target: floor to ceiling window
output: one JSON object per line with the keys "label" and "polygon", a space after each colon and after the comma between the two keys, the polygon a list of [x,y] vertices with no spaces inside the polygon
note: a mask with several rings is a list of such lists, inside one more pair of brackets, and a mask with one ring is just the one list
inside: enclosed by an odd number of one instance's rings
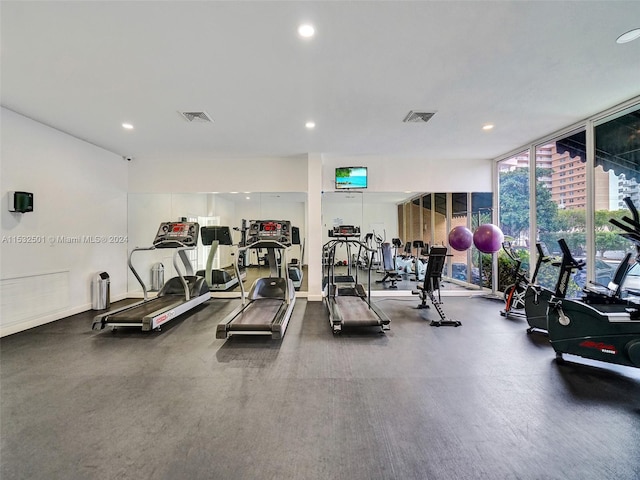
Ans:
{"label": "floor to ceiling window", "polygon": [[[505,241],[509,242],[522,260],[522,269],[528,273],[529,268],[530,224],[530,191],[529,187],[530,167],[529,150],[524,150],[497,163],[498,181],[499,213],[498,225],[505,236]],[[498,253],[498,290],[503,291],[509,285],[513,284],[515,280],[513,269],[513,261],[503,252]]]}
{"label": "floor to ceiling window", "polygon": [[[528,260],[530,253],[536,252],[536,243],[543,243],[551,253],[560,254],[558,243],[560,237],[565,240],[575,258],[585,260],[587,267],[573,274],[567,295],[576,297],[588,282],[607,285],[628,253],[632,267],[628,276],[627,287],[640,289],[640,264],[636,265],[639,248],[634,242],[620,235],[621,230],[610,222],[611,218],[632,217],[629,205],[640,208],[640,103],[635,99],[617,109],[613,109],[555,138],[547,139],[523,149],[521,153],[497,161],[497,183],[499,202],[499,225],[508,241],[524,251],[521,256]],[[546,287],[554,288],[558,275],[557,269],[546,263],[541,269],[536,281]],[[535,152],[534,172],[530,171],[530,151]],[[535,209],[530,208],[530,198],[535,198]]]}
{"label": "floor to ceiling window", "polygon": [[[587,195],[586,156],[584,151],[578,151],[573,148],[575,138],[585,138],[585,129],[544,143],[535,147],[536,219],[536,241],[542,244],[556,255],[560,254],[558,242],[560,238],[565,240],[575,258],[584,260],[586,249],[586,213]],[[546,262],[541,266],[536,283],[551,289],[555,288],[559,274],[558,267]],[[586,277],[586,268],[580,272],[576,272],[573,277],[574,282],[570,282],[567,294],[572,297],[579,293]]]}
{"label": "floor to ceiling window", "polygon": [[[640,209],[640,107],[636,106],[628,110],[602,120],[595,126],[594,135],[595,159],[594,163],[595,177],[595,205],[593,221],[595,228],[595,272],[589,279],[606,285],[613,277],[621,262],[628,262],[632,265],[623,284],[626,288],[640,289],[640,267],[637,263],[640,249],[634,242],[620,235],[621,231],[609,222],[610,217],[620,220],[623,215],[633,219],[632,208]],[[628,261],[626,253],[631,254]]]}

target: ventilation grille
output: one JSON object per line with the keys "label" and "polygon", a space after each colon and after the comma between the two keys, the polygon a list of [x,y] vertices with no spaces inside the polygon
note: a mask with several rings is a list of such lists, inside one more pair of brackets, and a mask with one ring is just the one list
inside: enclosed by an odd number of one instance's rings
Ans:
{"label": "ventilation grille", "polygon": [[207,113],[203,111],[189,111],[187,112],[179,112],[183,118],[190,122],[205,123],[212,123],[213,121]]}
{"label": "ventilation grille", "polygon": [[404,122],[421,123],[425,123],[429,121],[435,114],[435,112],[426,112],[410,111],[406,116],[403,121]]}

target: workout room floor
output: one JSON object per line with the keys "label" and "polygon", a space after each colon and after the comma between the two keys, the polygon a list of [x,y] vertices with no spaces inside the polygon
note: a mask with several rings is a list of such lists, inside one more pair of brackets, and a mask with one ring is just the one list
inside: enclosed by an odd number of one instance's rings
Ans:
{"label": "workout room floor", "polygon": [[285,339],[276,342],[261,336],[215,340],[215,325],[239,303],[234,299],[215,299],[171,323],[160,332],[144,332],[134,329],[91,331],[92,311],[80,314],[1,339],[1,480],[22,479],[305,479],[371,480],[376,479],[502,479],[615,480],[640,479],[640,370],[591,362],[556,364],[553,351],[543,336],[525,334],[525,320],[507,320],[499,315],[501,303],[483,298],[446,297],[442,308],[452,318],[462,321],[461,328],[428,326],[436,311],[415,309],[416,297],[374,298],[392,319],[391,330],[382,336],[377,329],[356,330],[332,336],[323,304],[298,299]]}

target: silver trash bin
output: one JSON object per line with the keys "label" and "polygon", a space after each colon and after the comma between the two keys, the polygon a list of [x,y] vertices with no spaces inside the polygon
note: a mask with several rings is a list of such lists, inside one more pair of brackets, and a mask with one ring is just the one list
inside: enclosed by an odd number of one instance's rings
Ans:
{"label": "silver trash bin", "polygon": [[164,284],[164,267],[162,263],[158,262],[152,266],[151,275],[152,279],[151,284],[151,291],[160,291]]}
{"label": "silver trash bin", "polygon": [[110,278],[107,272],[102,272],[97,274],[93,280],[91,292],[92,302],[92,310],[102,310],[110,308]]}

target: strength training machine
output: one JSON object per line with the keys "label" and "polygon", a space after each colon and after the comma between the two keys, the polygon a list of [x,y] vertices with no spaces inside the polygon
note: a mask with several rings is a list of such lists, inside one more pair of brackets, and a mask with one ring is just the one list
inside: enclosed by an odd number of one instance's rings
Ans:
{"label": "strength training machine", "polygon": [[388,280],[390,282],[389,289],[397,289],[396,281],[401,280],[401,276],[398,272],[396,264],[397,250],[401,243],[399,238],[392,239],[393,249],[391,244],[385,242],[380,245],[379,251],[382,257],[382,265],[384,276],[382,279],[376,280],[376,283],[384,283]]}
{"label": "strength training machine", "polygon": [[[430,308],[426,303],[428,298],[431,302],[440,316],[440,320],[432,320],[429,326],[452,326],[457,327],[461,325],[461,321],[452,320],[448,318],[441,307],[442,303],[440,291],[440,286],[443,270],[447,255],[447,247],[432,246],[429,252],[426,256],[428,257],[423,284],[417,286],[418,290],[411,293],[420,295],[421,302],[417,308],[422,309]],[[438,297],[434,296],[437,290]]]}

